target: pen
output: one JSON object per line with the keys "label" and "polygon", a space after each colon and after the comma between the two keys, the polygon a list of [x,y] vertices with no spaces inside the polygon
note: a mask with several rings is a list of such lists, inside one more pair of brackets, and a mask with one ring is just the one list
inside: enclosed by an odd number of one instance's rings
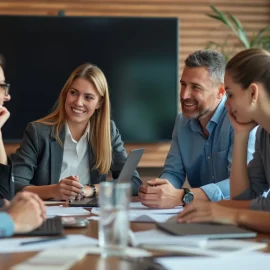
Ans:
{"label": "pen", "polygon": [[29,241],[20,243],[20,245],[24,245],[35,244],[46,242],[53,241],[61,240],[66,238],[66,236],[62,236],[60,237],[56,237],[48,238],[37,240]]}

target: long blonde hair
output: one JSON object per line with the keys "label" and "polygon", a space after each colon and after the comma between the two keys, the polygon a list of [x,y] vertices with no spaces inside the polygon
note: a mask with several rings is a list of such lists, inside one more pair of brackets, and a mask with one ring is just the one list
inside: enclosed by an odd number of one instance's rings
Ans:
{"label": "long blonde hair", "polygon": [[112,161],[111,137],[110,126],[110,104],[107,80],[106,79],[102,71],[96,66],[89,63],[82,64],[73,71],[63,87],[58,99],[55,110],[47,116],[36,121],[48,125],[53,125],[56,139],[60,145],[64,145],[60,138],[60,132],[64,125],[66,118],[65,105],[67,93],[74,80],[78,78],[84,78],[94,85],[101,98],[101,104],[98,110],[91,116],[90,121],[91,128],[90,135],[90,141],[96,160],[94,168],[98,170],[102,174],[106,173],[109,171]]}

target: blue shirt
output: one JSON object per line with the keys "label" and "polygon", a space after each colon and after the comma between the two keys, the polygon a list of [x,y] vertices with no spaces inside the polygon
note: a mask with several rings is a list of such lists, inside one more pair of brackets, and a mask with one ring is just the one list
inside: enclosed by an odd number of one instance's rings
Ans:
{"label": "blue shirt", "polygon": [[[226,96],[221,101],[206,127],[209,134],[208,138],[203,134],[198,119],[186,119],[182,113],[177,117],[172,137],[171,147],[166,159],[164,167],[160,177],[168,180],[173,184],[175,188],[181,188],[187,175],[189,184],[192,188],[196,188],[200,187],[206,194],[211,201],[216,201],[230,198],[230,194],[229,179],[232,160],[232,155],[234,140],[234,132],[228,117],[226,107],[225,109]],[[254,151],[256,128],[250,132],[247,158],[250,162]]]}
{"label": "blue shirt", "polygon": [[7,237],[13,235],[14,231],[14,223],[11,217],[5,212],[0,212],[0,237]]}

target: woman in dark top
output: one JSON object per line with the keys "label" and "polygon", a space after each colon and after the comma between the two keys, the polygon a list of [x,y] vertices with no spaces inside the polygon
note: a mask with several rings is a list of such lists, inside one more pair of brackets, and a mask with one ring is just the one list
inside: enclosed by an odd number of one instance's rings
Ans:
{"label": "woman in dark top", "polygon": [[[239,53],[230,60],[226,66],[225,87],[227,94],[227,105],[229,116],[235,131],[234,148],[231,174],[230,179],[230,189],[232,200],[222,201],[217,204],[211,203],[193,203],[187,206],[184,210],[178,217],[178,222],[215,222],[245,226],[261,232],[270,233],[270,214],[260,211],[255,212],[247,209],[257,210],[270,211],[270,102],[270,54],[262,49],[249,49]],[[247,166],[245,160],[247,153],[247,143],[250,131],[255,125],[259,125],[256,136],[255,152],[252,159]]]}
{"label": "woman in dark top", "polygon": [[14,187],[12,179],[12,175],[11,170],[12,168],[6,154],[3,142],[2,133],[2,128],[5,123],[9,118],[10,114],[6,107],[3,106],[5,102],[9,101],[11,97],[10,98],[9,91],[9,85],[5,81],[5,77],[3,69],[4,61],[3,57],[0,54],[0,207],[4,205],[4,199],[11,200],[14,195]]}

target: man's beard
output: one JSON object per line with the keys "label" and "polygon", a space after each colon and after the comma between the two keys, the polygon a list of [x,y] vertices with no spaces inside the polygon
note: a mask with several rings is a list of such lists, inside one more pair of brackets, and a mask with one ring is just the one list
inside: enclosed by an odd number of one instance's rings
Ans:
{"label": "man's beard", "polygon": [[[185,114],[185,110],[183,110],[183,113],[186,118],[193,119],[198,119],[198,120],[200,119],[209,113],[211,111],[208,109],[202,108],[198,103],[197,106],[197,110],[192,113],[190,113],[187,109]],[[183,109],[185,102],[187,102],[187,99],[184,103],[184,100],[181,100],[181,105]]]}

